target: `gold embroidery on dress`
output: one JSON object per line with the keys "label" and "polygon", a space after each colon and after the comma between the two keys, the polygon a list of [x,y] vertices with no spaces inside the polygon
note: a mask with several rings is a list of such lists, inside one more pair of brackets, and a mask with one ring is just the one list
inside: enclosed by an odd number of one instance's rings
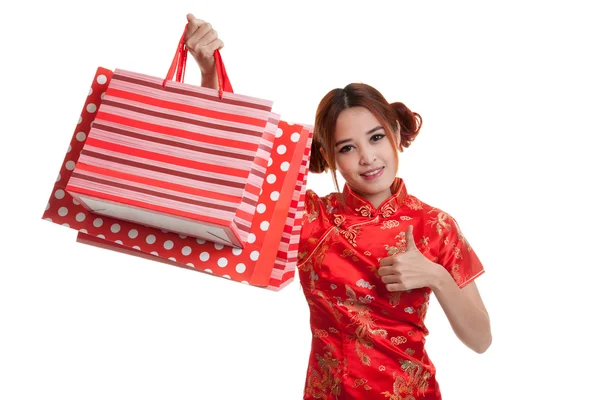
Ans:
{"label": "gold embroidery on dress", "polygon": [[346,248],[346,249],[343,250],[341,254],[341,257],[346,258],[351,257],[351,258],[354,262],[358,262],[359,260],[357,256],[356,257],[356,253],[354,250]]}
{"label": "gold embroidery on dress", "polygon": [[357,286],[363,288],[370,289],[368,290],[375,288],[375,285],[370,284],[369,282],[363,279],[361,279],[356,282],[356,284]]}
{"label": "gold embroidery on dress", "polygon": [[396,206],[395,202],[387,202],[381,209],[381,215],[385,218],[387,218],[394,214],[397,210],[397,206]]}
{"label": "gold embroidery on dress", "polygon": [[395,371],[393,375],[394,379],[393,389],[393,393],[388,392],[390,391],[380,392],[387,398],[394,400],[416,400],[416,396],[424,396],[428,388],[428,381],[431,376],[430,372],[424,369],[421,365],[409,360],[400,360],[401,364],[401,368],[404,372],[404,374],[400,374]]}
{"label": "gold embroidery on dress", "polygon": [[397,292],[392,292],[390,296],[389,303],[393,308],[397,307],[400,303],[401,296],[403,292],[401,291],[395,291]]}
{"label": "gold embroidery on dress", "polygon": [[322,329],[316,329],[314,332],[314,337],[317,338],[323,338],[328,336],[328,332]]}
{"label": "gold embroidery on dress", "polygon": [[[315,271],[315,267],[320,267],[329,249],[329,241],[325,240],[317,249],[315,249],[313,257],[304,264],[298,264],[298,269],[305,272],[308,272],[310,277],[310,288],[312,292],[316,289],[316,285],[315,281],[318,280],[318,276]],[[306,257],[304,254],[302,258]]]}
{"label": "gold embroidery on dress", "polygon": [[339,214],[334,214],[334,224],[339,227],[340,226],[344,223],[346,219],[343,215]]}
{"label": "gold embroidery on dress", "polygon": [[366,296],[359,297],[359,301],[364,304],[368,304],[372,302],[374,298],[374,297],[370,295],[366,295]]}
{"label": "gold embroidery on dress", "polygon": [[314,221],[318,218],[319,210],[318,202],[313,199],[313,196],[306,196],[305,210],[304,214],[310,223]]}
{"label": "gold embroidery on dress", "polygon": [[461,248],[455,245],[453,245],[453,249],[452,253],[453,253],[455,258],[458,259],[462,259],[462,257]]}
{"label": "gold embroidery on dress", "polygon": [[341,228],[336,228],[339,232],[344,237],[349,241],[351,245],[355,247],[357,246],[356,241],[356,237],[359,232],[360,232],[360,228],[349,227],[347,230],[345,230]]}
{"label": "gold embroidery on dress", "polygon": [[357,388],[361,386],[366,390],[371,390],[371,387],[367,384],[368,380],[364,378],[358,378],[357,380],[356,378],[353,384],[353,388]]}
{"label": "gold embroidery on dress", "polygon": [[373,336],[379,336],[383,338],[387,338],[387,330],[376,327],[369,307],[358,299],[353,289],[348,285],[346,285],[346,294],[349,298],[343,301],[342,305],[348,309],[352,322],[358,325],[356,329],[354,338],[355,344],[355,351],[361,361],[364,365],[370,365],[371,361],[370,357],[361,348],[372,349],[373,343],[369,340]]}
{"label": "gold embroidery on dress", "polygon": [[342,203],[340,198],[341,194],[339,193],[331,193],[325,197],[325,208],[327,213],[330,214],[337,213],[342,207],[341,208]]}
{"label": "gold embroidery on dress", "polygon": [[364,217],[369,217],[371,214],[371,209],[369,206],[365,205],[364,205],[354,210]]}
{"label": "gold embroidery on dress", "polygon": [[447,213],[433,207],[428,213],[429,214],[437,212],[437,215],[431,218],[427,223],[430,225],[435,226],[436,231],[440,236],[443,230],[450,231],[450,225],[449,221],[450,217]]}
{"label": "gold embroidery on dress", "polygon": [[315,354],[319,370],[317,370],[311,365],[309,365],[305,395],[309,395],[317,399],[328,399],[330,394],[337,398],[341,395],[341,376],[347,364],[347,360],[340,361],[339,359],[333,357],[332,351],[333,347],[327,344],[323,349],[325,352],[323,356],[319,354]]}
{"label": "gold embroidery on dress", "polygon": [[406,233],[404,232],[400,232],[399,234],[395,236],[395,239],[398,239],[397,243],[393,246],[386,245],[384,246],[388,252],[388,256],[392,256],[397,254],[400,253],[406,252],[407,248]]}
{"label": "gold embroidery on dress", "polygon": [[407,338],[403,336],[398,336],[396,337],[392,337],[391,340],[392,344],[397,345],[403,344],[407,342]]}
{"label": "gold embroidery on dress", "polygon": [[382,226],[381,229],[383,230],[387,229],[391,229],[395,227],[397,227],[401,224],[398,221],[394,220],[388,220],[384,221]]}
{"label": "gold embroidery on dress", "polygon": [[348,248],[344,249],[340,255],[342,258],[346,258],[350,257],[355,254],[355,251],[351,249],[346,249]]}
{"label": "gold embroidery on dress", "polygon": [[420,210],[424,207],[423,206],[422,202],[415,197],[410,195],[404,199],[404,204],[406,204],[410,209],[415,210]]}
{"label": "gold embroidery on dress", "polygon": [[417,314],[420,316],[418,325],[422,328],[425,333],[427,330],[425,326],[424,322],[429,305],[429,293],[431,292],[425,291],[423,294],[424,299],[423,303],[419,306],[417,310]]}
{"label": "gold embroidery on dress", "polygon": [[[298,264],[301,265],[303,260],[308,256],[309,252],[310,251],[306,250],[304,251],[299,251],[298,254]],[[313,237],[309,237],[306,242],[310,245],[318,242],[318,239]]]}
{"label": "gold embroidery on dress", "polygon": [[319,291],[315,291],[314,293],[318,296],[322,298],[324,302],[328,305],[330,309],[332,314],[336,320],[336,321],[340,322],[343,316],[341,312],[337,309],[335,308],[333,304],[323,292]]}
{"label": "gold embroidery on dress", "polygon": [[463,279],[460,273],[460,268],[459,264],[454,264],[451,269],[451,274],[453,278],[459,285],[463,283]]}

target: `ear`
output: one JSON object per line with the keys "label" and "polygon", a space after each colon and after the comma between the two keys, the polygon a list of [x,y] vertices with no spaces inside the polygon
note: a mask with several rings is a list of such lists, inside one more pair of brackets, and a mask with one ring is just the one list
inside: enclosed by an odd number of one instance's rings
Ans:
{"label": "ear", "polygon": [[397,119],[396,121],[396,127],[397,127],[395,132],[394,133],[398,142],[399,142],[400,138],[401,130],[401,125],[399,121]]}
{"label": "ear", "polygon": [[326,162],[327,160],[327,158],[324,150],[322,146],[320,146],[319,149],[321,155]]}

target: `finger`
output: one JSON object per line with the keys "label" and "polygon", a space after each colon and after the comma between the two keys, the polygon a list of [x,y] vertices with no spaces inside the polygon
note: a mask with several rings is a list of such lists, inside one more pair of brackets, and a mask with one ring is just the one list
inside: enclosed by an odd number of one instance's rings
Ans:
{"label": "finger", "polygon": [[418,249],[414,239],[413,232],[413,227],[414,226],[410,225],[407,230],[405,236],[406,236],[407,244],[407,250],[411,250]]}
{"label": "finger", "polygon": [[402,282],[401,277],[400,275],[394,274],[390,274],[392,275],[387,275],[382,277],[382,282],[386,284],[400,283]]}
{"label": "finger", "polygon": [[389,256],[391,257],[382,258],[379,263],[381,267],[382,266],[392,265],[395,259],[395,256]]}
{"label": "finger", "polygon": [[210,23],[204,23],[198,28],[190,38],[186,41],[186,45],[189,49],[193,50],[198,53],[203,50],[203,47],[210,43],[217,37],[217,33],[211,27]]}
{"label": "finger", "polygon": [[216,46],[213,50],[211,43],[218,39],[217,31],[213,29],[212,29],[208,32],[200,39],[199,44],[206,46],[214,51],[215,48],[216,50]]}
{"label": "finger", "polygon": [[213,29],[212,25],[207,22],[203,22],[198,28],[194,34],[193,39],[197,39],[199,41],[203,41],[204,44],[207,44],[209,41],[205,39],[205,36],[210,33]]}
{"label": "finger", "polygon": [[392,265],[388,266],[387,266],[379,268],[377,272],[378,273],[380,277],[391,275],[398,274],[400,273],[400,269],[396,266]]}
{"label": "finger", "polygon": [[224,45],[223,41],[217,38],[211,42],[206,46],[209,52],[214,53],[215,50],[219,49],[219,50],[223,48],[225,46]]}
{"label": "finger", "polygon": [[206,22],[202,20],[194,17],[193,14],[187,14],[188,26],[187,24],[186,37],[185,35],[186,40],[190,38],[196,31],[199,27],[205,23]]}
{"label": "finger", "polygon": [[[212,31],[213,29],[211,24],[200,19],[196,19],[194,24],[188,24],[185,37],[185,43],[188,48],[194,48],[200,42],[203,46],[213,40],[210,36],[206,37],[206,35]],[[216,35],[216,30],[213,34]]]}
{"label": "finger", "polygon": [[405,287],[403,284],[399,283],[391,283],[393,284],[388,284],[386,285],[386,289],[391,292],[405,291]]}

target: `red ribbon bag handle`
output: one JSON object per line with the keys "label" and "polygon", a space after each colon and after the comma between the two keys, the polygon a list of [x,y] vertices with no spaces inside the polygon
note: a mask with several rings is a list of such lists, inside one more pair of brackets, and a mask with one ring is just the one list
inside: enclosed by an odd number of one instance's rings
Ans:
{"label": "red ribbon bag handle", "polygon": [[[163,87],[165,87],[167,81],[172,80],[175,76],[175,81],[181,83],[184,81],[185,72],[188,50],[185,44],[185,33],[187,30],[187,24],[181,37],[174,57],[166,77],[163,82]],[[224,91],[234,93],[221,57],[219,50],[217,49],[214,53],[216,71],[218,79],[219,90],[219,98],[222,99]]]}

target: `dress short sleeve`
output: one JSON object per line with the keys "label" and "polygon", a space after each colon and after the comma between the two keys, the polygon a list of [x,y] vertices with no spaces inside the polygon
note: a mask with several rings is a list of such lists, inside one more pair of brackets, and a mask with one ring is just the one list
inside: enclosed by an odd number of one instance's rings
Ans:
{"label": "dress short sleeve", "polygon": [[298,252],[298,266],[301,266],[311,255],[317,246],[319,238],[324,234],[328,227],[328,222],[325,211],[323,201],[313,190],[307,190],[305,196],[305,203]]}
{"label": "dress short sleeve", "polygon": [[484,268],[478,257],[462,233],[456,220],[448,214],[441,212],[438,218],[438,233],[441,233],[440,237],[438,263],[445,267],[451,275],[459,287],[462,288],[484,272]]}

